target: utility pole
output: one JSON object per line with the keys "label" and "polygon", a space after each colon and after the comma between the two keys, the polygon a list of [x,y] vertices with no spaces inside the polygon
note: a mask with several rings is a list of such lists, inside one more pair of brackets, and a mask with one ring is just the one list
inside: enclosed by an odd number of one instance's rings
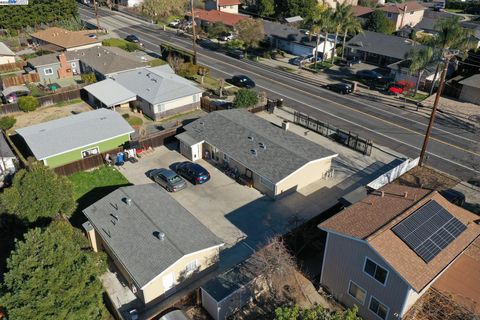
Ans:
{"label": "utility pole", "polygon": [[445,65],[442,71],[439,86],[435,98],[429,122],[425,136],[419,159],[419,166],[422,166],[424,161],[426,151],[434,122],[439,101],[441,95],[443,90],[444,86],[445,79],[448,68],[449,63],[451,56],[447,55],[444,60]]}
{"label": "utility pole", "polygon": [[97,27],[97,31],[96,31],[98,35],[100,28],[100,23],[99,19],[98,12],[97,0],[93,0],[94,8],[94,12],[96,17]]}
{"label": "utility pole", "polygon": [[195,21],[194,4],[194,0],[191,0],[191,8],[192,26],[193,40],[192,44],[193,54],[193,64],[196,65],[197,63],[197,58],[196,39],[196,25]]}

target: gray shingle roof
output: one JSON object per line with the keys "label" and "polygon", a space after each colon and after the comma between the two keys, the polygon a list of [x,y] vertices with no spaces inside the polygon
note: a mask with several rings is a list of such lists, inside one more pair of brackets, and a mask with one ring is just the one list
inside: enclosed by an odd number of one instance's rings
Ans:
{"label": "gray shingle roof", "polygon": [[107,79],[90,85],[82,88],[91,94],[99,100],[108,107],[114,106],[126,101],[132,101],[136,99],[136,94],[111,79]]}
{"label": "gray shingle roof", "polygon": [[[83,211],[87,217],[104,241],[140,288],[144,287],[149,282],[185,255],[223,244],[215,235],[175,200],[163,189],[156,184],[146,184],[120,188],[98,201]],[[163,232],[165,236],[164,240],[159,240],[156,232]],[[126,205],[125,198],[132,199],[131,205]]]}
{"label": "gray shingle roof", "polygon": [[[38,67],[46,65],[59,64],[58,53],[50,53],[52,54],[47,54],[35,57],[27,60],[28,63],[34,67]],[[67,61],[71,61],[71,56],[68,51],[66,54],[67,60]]]}
{"label": "gray shingle roof", "polygon": [[480,88],[480,74],[476,74],[461,81],[459,83],[463,85],[472,87],[476,88]]}
{"label": "gray shingle roof", "polygon": [[146,101],[153,105],[193,95],[193,94],[202,93],[202,89],[193,84],[192,82],[174,74],[170,67],[167,65],[151,68],[145,68],[119,73],[112,76],[114,80],[130,90]]}
{"label": "gray shingle roof", "polygon": [[15,56],[15,54],[5,43],[1,42],[0,43],[0,55],[7,56]]}
{"label": "gray shingle roof", "polygon": [[71,116],[15,130],[25,141],[37,160],[41,160],[49,157],[67,152],[75,149],[123,135],[133,133],[134,129],[125,121],[119,113],[105,109],[97,109],[97,110],[86,112]]}
{"label": "gray shingle roof", "polygon": [[[205,140],[210,144],[221,150],[233,159],[273,183],[277,183],[304,165],[312,161],[337,156],[334,152],[291,132],[285,131],[264,119],[243,110],[226,110],[213,112],[185,126],[186,132],[192,139],[199,141]],[[266,147],[265,149],[260,148],[259,143],[263,143]],[[251,154],[251,150],[256,150],[256,155]]]}
{"label": "gray shingle roof", "polygon": [[355,36],[347,43],[347,47],[363,51],[385,56],[400,59],[404,59],[406,55],[411,49],[415,48],[419,49],[424,47],[423,45],[415,44],[410,40],[405,38],[368,31],[365,31]]}

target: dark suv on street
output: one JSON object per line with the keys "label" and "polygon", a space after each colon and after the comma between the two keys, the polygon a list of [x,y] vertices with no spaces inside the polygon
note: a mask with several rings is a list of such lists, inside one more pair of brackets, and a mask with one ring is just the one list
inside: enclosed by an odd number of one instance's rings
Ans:
{"label": "dark suv on street", "polygon": [[342,94],[348,94],[352,92],[352,87],[350,84],[344,83],[336,83],[332,84],[326,85],[326,88],[329,90]]}
{"label": "dark suv on street", "polygon": [[175,165],[175,171],[193,184],[202,184],[206,182],[210,179],[210,175],[208,171],[200,165],[195,163],[189,162],[185,162],[179,163]]}

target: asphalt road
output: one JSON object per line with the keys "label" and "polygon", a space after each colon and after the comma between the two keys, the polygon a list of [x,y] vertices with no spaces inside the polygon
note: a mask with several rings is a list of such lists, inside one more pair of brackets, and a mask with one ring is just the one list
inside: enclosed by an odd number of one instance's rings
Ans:
{"label": "asphalt road", "polygon": [[[344,96],[325,90],[313,81],[307,80],[294,75],[253,62],[234,59],[222,53],[198,46],[198,62],[209,67],[213,75],[227,79],[236,74],[244,74],[252,78],[257,83],[257,90],[266,91],[270,98],[282,98],[288,106],[321,120],[373,140],[376,147],[381,148],[385,146],[412,158],[419,156],[428,120],[422,115],[411,111],[403,110],[397,106],[388,105],[381,101],[352,95]],[[438,114],[428,148],[427,164],[440,170],[465,180],[475,176],[480,176],[480,130],[477,130],[457,119]],[[132,17],[106,10],[100,10],[100,25],[124,38],[128,34],[136,34],[148,50],[159,52],[159,44],[163,43],[191,49],[191,40],[184,36],[162,30],[155,26]],[[80,7],[81,19],[93,21],[94,15],[90,8]]]}

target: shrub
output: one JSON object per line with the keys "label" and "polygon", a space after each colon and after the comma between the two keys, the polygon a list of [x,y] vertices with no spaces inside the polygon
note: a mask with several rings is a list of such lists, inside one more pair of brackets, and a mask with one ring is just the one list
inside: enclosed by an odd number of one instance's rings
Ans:
{"label": "shrub", "polygon": [[128,123],[132,126],[141,126],[143,124],[143,120],[141,118],[134,116],[128,116],[130,117],[126,118]]}
{"label": "shrub", "polygon": [[18,104],[21,110],[25,112],[28,112],[36,110],[36,109],[39,105],[39,103],[38,99],[32,96],[23,96],[18,99]]}
{"label": "shrub", "polygon": [[97,82],[97,79],[94,73],[92,72],[90,73],[85,73],[81,74],[81,78],[84,83],[88,85],[89,84],[91,84]]}
{"label": "shrub", "polygon": [[6,116],[1,118],[0,119],[0,128],[4,130],[7,130],[11,128],[15,125],[16,121],[16,120],[14,117],[10,116]]}
{"label": "shrub", "polygon": [[258,95],[255,91],[248,89],[240,89],[237,93],[233,102],[233,106],[236,108],[246,108],[255,106],[258,102],[259,100]]}

